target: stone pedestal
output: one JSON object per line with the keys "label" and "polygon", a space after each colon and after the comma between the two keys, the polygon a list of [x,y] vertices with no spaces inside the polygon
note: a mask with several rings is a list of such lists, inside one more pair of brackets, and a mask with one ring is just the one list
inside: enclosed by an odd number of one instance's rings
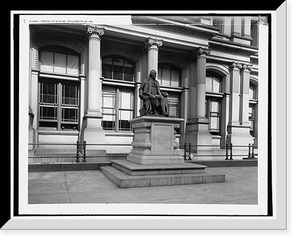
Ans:
{"label": "stone pedestal", "polygon": [[185,162],[183,158],[184,151],[179,148],[179,144],[175,137],[175,128],[179,128],[184,119],[180,118],[172,118],[160,116],[141,116],[130,121],[134,134],[134,138],[132,144],[132,149],[126,160],[111,160],[112,166],[104,166],[100,168],[103,173],[120,188],[145,187],[179,185],[194,184],[211,183],[218,183],[225,182],[225,175],[214,175],[205,173],[206,166]]}
{"label": "stone pedestal", "polygon": [[143,116],[134,119],[130,121],[133,129],[134,135],[132,146],[133,148],[127,158],[127,160],[138,164],[180,164],[185,163],[182,156],[183,152],[179,147],[179,143],[175,138],[175,133],[174,129],[180,127],[180,123],[183,122],[183,118],[171,118],[159,116]]}

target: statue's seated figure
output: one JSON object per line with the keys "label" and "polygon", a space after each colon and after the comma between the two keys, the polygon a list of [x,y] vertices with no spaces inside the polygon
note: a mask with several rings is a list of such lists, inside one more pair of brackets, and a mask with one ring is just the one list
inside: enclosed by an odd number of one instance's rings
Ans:
{"label": "statue's seated figure", "polygon": [[141,85],[141,86],[139,90],[139,96],[143,101],[143,107],[140,111],[141,115],[163,115],[167,116],[169,115],[168,110],[168,103],[167,99],[168,93],[166,92],[161,92],[160,90],[159,83],[156,79],[156,72],[155,70],[151,70],[148,78],[145,79]]}

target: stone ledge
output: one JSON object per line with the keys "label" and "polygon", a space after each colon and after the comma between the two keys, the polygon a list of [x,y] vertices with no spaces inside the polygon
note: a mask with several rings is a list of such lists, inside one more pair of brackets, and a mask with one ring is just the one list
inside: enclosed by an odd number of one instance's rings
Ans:
{"label": "stone ledge", "polygon": [[109,166],[112,164],[109,162],[98,162],[92,163],[86,162],[84,163],[47,163],[33,164],[29,164],[28,168],[28,172],[42,172],[61,171],[74,171],[93,170],[98,170],[103,166]]}
{"label": "stone ledge", "polygon": [[190,163],[178,164],[153,164],[143,165],[124,160],[112,160],[111,162],[113,167],[124,172],[129,175],[133,176],[148,175],[156,175],[177,174],[185,174],[204,173],[205,169],[208,166],[202,165],[198,165]]}
{"label": "stone ledge", "polygon": [[183,174],[161,175],[155,175],[133,176],[129,175],[111,166],[106,166],[99,169],[112,181],[120,188],[125,188],[148,187],[161,186],[182,185],[193,184],[214,183],[221,183],[225,182],[225,175],[201,174]]}

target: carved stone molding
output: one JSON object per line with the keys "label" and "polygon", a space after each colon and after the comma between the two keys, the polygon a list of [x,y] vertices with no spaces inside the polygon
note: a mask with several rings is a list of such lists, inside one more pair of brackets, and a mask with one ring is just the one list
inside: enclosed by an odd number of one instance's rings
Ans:
{"label": "carved stone molding", "polygon": [[144,47],[147,51],[148,50],[151,48],[157,48],[163,45],[163,41],[164,40],[150,37],[145,41],[144,46]]}
{"label": "carved stone molding", "polygon": [[[53,37],[53,39],[48,39],[44,38],[40,40],[39,40],[35,43],[35,47],[39,52],[40,48],[47,46],[60,46],[65,47],[71,49],[80,54],[80,64],[81,62],[80,73],[81,75],[85,75],[85,67],[86,61],[86,57],[85,52],[87,51],[73,40],[68,38],[69,37],[59,38],[56,36]],[[35,52],[35,58],[36,62],[35,65],[38,69],[38,52]]]}
{"label": "carved stone molding", "polygon": [[252,67],[253,65],[245,63],[233,62],[229,67],[232,69],[240,69],[242,71],[246,70],[247,71],[251,71],[252,69]]}
{"label": "carved stone molding", "polygon": [[92,26],[87,26],[87,30],[88,38],[100,38],[103,34],[104,36],[104,28],[99,28]]}
{"label": "carved stone molding", "polygon": [[251,72],[253,65],[249,64],[242,64],[242,66],[241,70],[246,70],[250,72]]}
{"label": "carved stone molding", "polygon": [[231,69],[241,69],[242,68],[242,64],[237,62],[234,62],[230,64],[229,67]]}
{"label": "carved stone molding", "polygon": [[210,55],[211,51],[211,50],[210,48],[200,47],[197,49],[196,50],[194,54],[196,58],[198,58],[203,55],[207,56]]}

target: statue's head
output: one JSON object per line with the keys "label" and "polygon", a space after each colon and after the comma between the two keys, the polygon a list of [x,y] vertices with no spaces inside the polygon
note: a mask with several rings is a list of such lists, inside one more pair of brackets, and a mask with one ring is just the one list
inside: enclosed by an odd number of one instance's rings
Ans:
{"label": "statue's head", "polygon": [[150,77],[155,80],[156,78],[156,71],[155,70],[151,70],[149,76]]}

